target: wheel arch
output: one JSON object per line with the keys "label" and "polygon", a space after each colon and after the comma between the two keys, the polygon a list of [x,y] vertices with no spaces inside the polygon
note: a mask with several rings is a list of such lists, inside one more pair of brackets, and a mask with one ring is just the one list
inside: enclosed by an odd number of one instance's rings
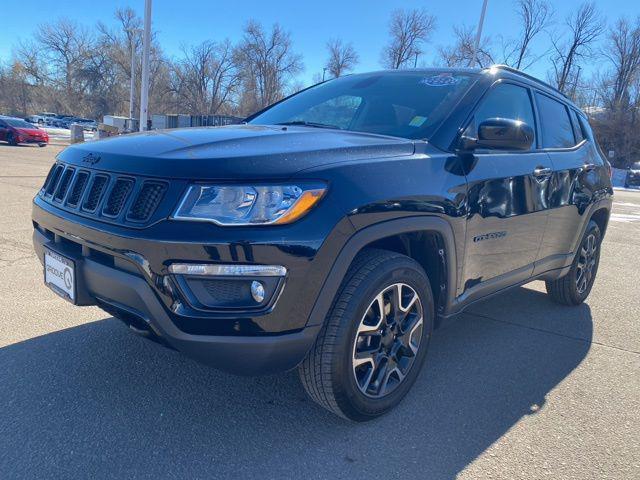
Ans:
{"label": "wheel arch", "polygon": [[456,257],[455,240],[452,228],[446,220],[435,216],[420,216],[392,220],[372,225],[357,232],[347,241],[336,258],[330,271],[322,287],[309,317],[307,325],[311,326],[323,323],[350,265],[358,253],[367,248],[378,248],[397,252],[408,256],[419,262],[425,270],[432,285],[437,317],[447,312],[452,304],[455,293],[456,279]]}
{"label": "wheel arch", "polygon": [[610,210],[607,208],[600,208],[595,210],[589,219],[592,220],[598,225],[602,237],[604,237],[608,224],[610,214]]}

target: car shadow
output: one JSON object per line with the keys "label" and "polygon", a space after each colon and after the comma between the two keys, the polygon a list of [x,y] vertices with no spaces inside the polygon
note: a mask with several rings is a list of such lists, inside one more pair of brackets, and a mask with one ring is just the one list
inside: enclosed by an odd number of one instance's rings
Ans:
{"label": "car shadow", "polygon": [[[2,376],[0,394],[0,475],[4,478],[122,477],[235,478],[388,478],[416,476],[420,478],[453,478],[521,419],[545,408],[546,395],[584,360],[590,346],[592,322],[588,305],[572,308],[554,306],[544,294],[522,287],[482,303],[482,316],[465,314],[435,333],[425,368],[410,394],[397,409],[377,420],[362,425],[345,422],[308,401],[294,371],[270,377],[247,378],[228,375],[192,362],[181,355],[133,335],[119,321],[110,318],[23,341],[0,349]],[[521,318],[545,318],[545,329],[553,330],[550,318],[555,318],[564,332],[573,325],[580,340],[539,330]],[[521,325],[512,324],[512,310],[502,308],[505,302],[519,306]]]}

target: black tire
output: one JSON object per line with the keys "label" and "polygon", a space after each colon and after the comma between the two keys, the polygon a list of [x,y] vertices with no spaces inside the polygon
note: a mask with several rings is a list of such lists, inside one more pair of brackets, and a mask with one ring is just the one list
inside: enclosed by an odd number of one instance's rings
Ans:
{"label": "black tire", "polygon": [[17,146],[18,144],[13,134],[14,133],[9,132],[7,135],[6,139],[9,145],[13,146]]}
{"label": "black tire", "polygon": [[[382,415],[397,405],[409,391],[416,379],[424,362],[433,328],[434,304],[429,280],[422,267],[410,257],[384,250],[368,249],[358,255],[349,269],[314,345],[298,369],[301,381],[308,395],[319,405],[340,416],[353,421],[367,421]],[[382,314],[378,323],[381,327],[364,324],[373,308],[383,312],[395,308],[394,299],[385,304],[385,294],[390,298],[396,293],[401,309],[395,309],[396,315]],[[366,357],[376,358],[375,362],[356,366],[355,357],[362,354],[355,350],[364,344]],[[366,369],[367,380],[358,380],[362,368]],[[379,344],[380,351],[366,356],[371,351]],[[421,312],[422,322],[417,318]],[[381,392],[376,397],[376,388]]]}
{"label": "black tire", "polygon": [[38,145],[40,148],[48,146],[47,145],[47,143],[39,143]]}
{"label": "black tire", "polygon": [[[596,276],[599,264],[601,242],[602,238],[600,230],[597,224],[592,219],[588,225],[579,246],[570,270],[566,275],[556,280],[550,281],[546,281],[546,290],[553,300],[560,304],[573,306],[578,305],[584,302],[588,296],[593,286]],[[595,250],[591,252],[590,242],[592,241]]]}

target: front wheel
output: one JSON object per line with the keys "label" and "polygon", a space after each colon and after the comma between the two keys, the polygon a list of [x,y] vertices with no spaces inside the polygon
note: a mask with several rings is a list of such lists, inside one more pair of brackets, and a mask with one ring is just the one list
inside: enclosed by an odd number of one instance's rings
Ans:
{"label": "front wheel", "polygon": [[338,415],[354,421],[366,421],[382,415],[398,404],[408,392],[415,381],[424,362],[433,327],[434,304],[429,281],[422,267],[411,258],[392,252],[370,249],[359,254],[350,268],[335,299],[334,304],[314,345],[299,368],[299,375],[306,391],[316,403]]}
{"label": "front wheel", "polygon": [[568,305],[578,305],[584,302],[588,296],[594,283],[599,264],[601,241],[601,233],[597,224],[592,219],[588,225],[569,272],[565,276],[553,281],[546,281],[546,290],[553,300],[561,304]]}
{"label": "front wheel", "polygon": [[12,132],[8,133],[6,139],[9,145],[13,146],[17,146],[18,144]]}
{"label": "front wheel", "polygon": [[48,146],[47,145],[47,143],[39,143],[38,145],[40,148]]}

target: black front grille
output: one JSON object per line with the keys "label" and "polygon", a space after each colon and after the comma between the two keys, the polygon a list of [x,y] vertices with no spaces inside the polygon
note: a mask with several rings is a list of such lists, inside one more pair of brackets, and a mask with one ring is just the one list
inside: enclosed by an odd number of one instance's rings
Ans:
{"label": "black front grille", "polygon": [[63,173],[61,177],[54,196],[54,200],[58,201],[62,201],[65,197],[72,179],[74,172],[74,168],[67,168]]}
{"label": "black front grille", "polygon": [[133,179],[123,178],[118,178],[114,184],[108,197],[103,212],[106,216],[117,217],[120,213],[133,187],[134,183]]}
{"label": "black front grille", "polygon": [[65,167],[61,165],[56,165],[50,176],[45,188],[45,195],[52,195],[58,183],[61,174]]}
{"label": "black front grille", "polygon": [[[159,208],[166,193],[170,186],[168,182],[148,178],[114,174],[66,165],[58,162],[51,169],[39,194],[42,199],[62,209],[110,223],[123,224],[138,228],[144,227],[155,219],[159,219]],[[181,184],[173,185],[173,196],[177,195]],[[164,212],[165,217],[170,212]]]}
{"label": "black front grille", "polygon": [[87,195],[82,205],[82,209],[86,211],[91,212],[95,211],[101,199],[107,183],[109,178],[105,175],[95,175],[92,182]]}
{"label": "black front grille", "polygon": [[53,174],[58,167],[58,165],[54,164],[50,169],[48,173],[42,188],[43,193],[47,188],[49,186],[52,179]]}
{"label": "black front grille", "polygon": [[77,207],[78,204],[86,186],[90,175],[88,171],[80,171],[76,176],[71,192],[67,200],[67,205],[71,207]]}
{"label": "black front grille", "polygon": [[159,204],[166,188],[166,184],[164,183],[152,181],[149,181],[144,183],[127,216],[128,219],[139,222],[147,221]]}

